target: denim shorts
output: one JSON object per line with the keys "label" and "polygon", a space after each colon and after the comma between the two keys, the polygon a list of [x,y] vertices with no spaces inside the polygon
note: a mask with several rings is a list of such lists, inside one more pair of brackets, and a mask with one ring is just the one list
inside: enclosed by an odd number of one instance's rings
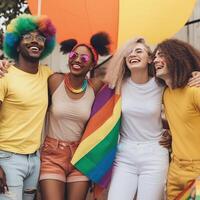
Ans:
{"label": "denim shorts", "polygon": [[0,194],[0,199],[3,200],[30,200],[34,199],[35,193],[37,188],[39,173],[40,165],[40,161],[39,152],[37,151],[31,154],[18,154],[6,151],[4,151],[0,150],[0,165],[3,169],[6,175],[6,179],[8,187],[9,190],[4,194]]}

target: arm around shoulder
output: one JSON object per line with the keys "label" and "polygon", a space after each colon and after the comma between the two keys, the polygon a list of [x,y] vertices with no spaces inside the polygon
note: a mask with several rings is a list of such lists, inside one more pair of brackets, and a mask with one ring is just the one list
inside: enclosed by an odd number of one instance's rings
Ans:
{"label": "arm around shoulder", "polygon": [[90,82],[94,90],[95,94],[98,93],[98,92],[104,84],[104,82],[100,79],[96,78],[92,78],[91,80],[90,78]]}
{"label": "arm around shoulder", "polygon": [[8,87],[7,78],[6,77],[2,77],[1,79],[0,77],[0,108],[2,104],[2,102],[3,102],[5,98],[8,93]]}
{"label": "arm around shoulder", "polygon": [[62,82],[64,78],[64,74],[62,73],[55,73],[51,75],[48,79],[48,87],[50,95],[52,95],[61,83]]}

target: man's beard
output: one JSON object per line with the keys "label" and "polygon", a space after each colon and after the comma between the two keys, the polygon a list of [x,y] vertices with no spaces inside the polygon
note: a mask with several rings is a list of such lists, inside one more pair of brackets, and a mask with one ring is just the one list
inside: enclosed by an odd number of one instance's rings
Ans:
{"label": "man's beard", "polygon": [[34,62],[39,62],[41,55],[39,57],[35,57],[28,54],[28,52],[20,51],[21,56],[26,60],[29,62],[36,63]]}

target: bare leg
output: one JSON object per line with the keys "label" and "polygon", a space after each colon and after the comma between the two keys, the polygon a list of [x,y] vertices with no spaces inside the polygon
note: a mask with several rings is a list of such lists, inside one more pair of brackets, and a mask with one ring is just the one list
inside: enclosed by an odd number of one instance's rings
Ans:
{"label": "bare leg", "polygon": [[57,180],[42,180],[41,182],[40,180],[40,184],[42,200],[64,200],[65,183]]}
{"label": "bare leg", "polygon": [[86,198],[89,187],[89,181],[82,181],[78,182],[75,182],[67,183],[67,200],[85,200]]}

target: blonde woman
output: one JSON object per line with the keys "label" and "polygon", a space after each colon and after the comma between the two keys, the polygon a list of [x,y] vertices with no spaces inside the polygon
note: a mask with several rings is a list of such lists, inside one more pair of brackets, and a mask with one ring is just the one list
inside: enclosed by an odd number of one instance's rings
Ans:
{"label": "blonde woman", "polygon": [[122,101],[122,119],[119,145],[114,165],[112,178],[108,196],[108,200],[132,200],[135,196],[137,191],[137,200],[160,200],[163,198],[169,161],[168,149],[159,144],[164,130],[162,125],[161,114],[163,87],[158,86],[153,76],[151,64],[151,51],[142,38],[136,40],[131,41],[115,54],[108,68],[105,79],[109,83],[111,87],[120,86],[115,89],[121,89]]}

